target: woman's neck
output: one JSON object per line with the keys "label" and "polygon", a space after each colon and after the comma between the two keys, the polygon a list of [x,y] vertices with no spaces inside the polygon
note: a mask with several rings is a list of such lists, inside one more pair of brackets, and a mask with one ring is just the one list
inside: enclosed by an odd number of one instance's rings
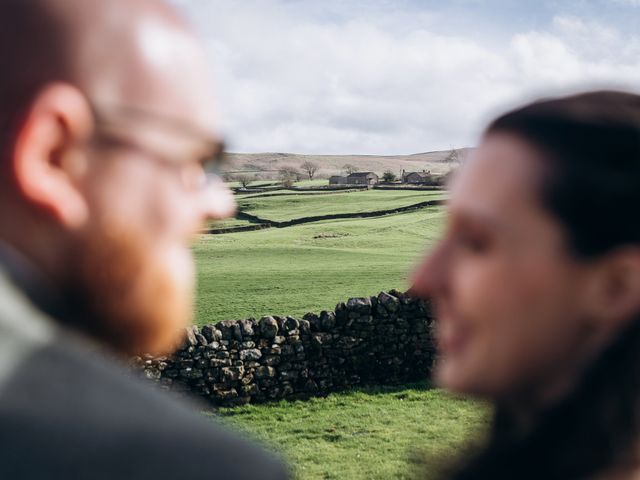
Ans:
{"label": "woman's neck", "polygon": [[494,455],[503,456],[504,462],[517,461],[527,465],[540,465],[541,470],[552,469],[576,476],[598,480],[608,478],[640,480],[640,413],[637,407],[640,395],[640,319],[636,318],[610,345],[606,346],[574,382],[560,382],[560,377],[556,378],[555,388],[540,389],[527,395],[523,393],[501,401],[497,405],[493,436],[489,452]]}
{"label": "woman's neck", "polygon": [[[599,358],[614,344],[616,339],[620,336],[620,332],[601,333],[596,335],[592,332],[585,331],[579,347],[568,353],[562,365],[556,365],[552,371],[548,371],[510,395],[498,400],[497,404],[510,417],[513,427],[520,433],[525,433],[531,430],[537,423],[541,415],[563,402],[580,388],[594,365],[598,363]],[[604,384],[599,388],[607,388]]]}

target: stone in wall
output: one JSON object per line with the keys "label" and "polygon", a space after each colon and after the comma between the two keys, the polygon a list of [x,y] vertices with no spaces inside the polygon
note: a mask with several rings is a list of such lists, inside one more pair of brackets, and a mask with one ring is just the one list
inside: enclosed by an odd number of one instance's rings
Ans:
{"label": "stone in wall", "polygon": [[309,313],[298,319],[292,317],[266,316],[258,320],[223,321],[200,328],[193,326],[186,329],[183,345],[170,357],[136,357],[132,363],[149,379],[170,390],[195,394],[217,405],[234,405],[282,399],[304,399],[358,386],[376,384],[396,384],[428,378],[434,361],[435,351],[431,329],[432,319],[428,304],[421,300],[411,298],[395,290],[372,297],[354,298],[337,305],[333,312],[323,311],[318,315]]}

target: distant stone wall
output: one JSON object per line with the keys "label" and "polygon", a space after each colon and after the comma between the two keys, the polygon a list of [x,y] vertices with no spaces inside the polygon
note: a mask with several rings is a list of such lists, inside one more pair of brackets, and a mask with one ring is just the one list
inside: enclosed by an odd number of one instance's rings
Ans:
{"label": "distant stone wall", "polygon": [[301,320],[290,317],[266,316],[258,320],[223,321],[216,324],[189,328],[183,346],[170,357],[155,358],[147,356],[134,359],[134,365],[142,370],[147,378],[158,382],[166,389],[194,394],[203,397],[217,405],[233,405],[281,399],[303,399],[362,385],[400,383],[428,378],[434,358],[434,348],[431,331],[431,316],[427,304],[394,290],[373,297],[353,298],[337,305],[334,312],[323,311],[320,315],[306,314]]}

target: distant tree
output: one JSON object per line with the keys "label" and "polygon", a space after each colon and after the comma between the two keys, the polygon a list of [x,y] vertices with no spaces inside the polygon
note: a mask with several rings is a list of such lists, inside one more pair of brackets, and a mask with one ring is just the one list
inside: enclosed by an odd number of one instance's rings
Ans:
{"label": "distant tree", "polygon": [[342,169],[347,175],[351,175],[351,174],[359,171],[358,167],[355,166],[351,164],[347,164],[343,165]]}
{"label": "distant tree", "polygon": [[462,151],[463,150],[456,150],[453,146],[445,158],[444,162],[449,163],[454,163],[461,164],[464,159],[464,155]]}
{"label": "distant tree", "polygon": [[287,166],[282,166],[278,171],[280,180],[283,186],[288,188],[292,186],[295,182],[300,180],[300,173],[295,167]]}
{"label": "distant tree", "polygon": [[254,181],[255,181],[255,175],[251,175],[246,173],[239,173],[241,174],[236,174],[233,178],[233,179],[241,184],[242,188],[247,188],[248,185]]}
{"label": "distant tree", "polygon": [[303,162],[301,166],[303,170],[308,174],[309,180],[313,180],[313,178],[319,167],[320,166],[316,163],[308,160],[304,162]]}
{"label": "distant tree", "polygon": [[386,170],[383,174],[383,180],[386,182],[392,182],[396,180],[396,176],[394,172],[391,170]]}

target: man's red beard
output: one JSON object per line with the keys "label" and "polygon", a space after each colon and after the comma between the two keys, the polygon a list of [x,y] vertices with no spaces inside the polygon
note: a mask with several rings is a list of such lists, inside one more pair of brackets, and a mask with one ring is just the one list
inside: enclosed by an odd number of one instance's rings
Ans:
{"label": "man's red beard", "polygon": [[69,315],[61,321],[124,354],[153,353],[166,353],[175,348],[179,339],[180,329],[192,321],[193,269],[191,255],[186,247],[173,245],[169,248],[162,249],[159,244],[141,233],[111,226],[84,238],[74,254],[68,269],[69,276],[63,287],[65,303],[70,307]]}

